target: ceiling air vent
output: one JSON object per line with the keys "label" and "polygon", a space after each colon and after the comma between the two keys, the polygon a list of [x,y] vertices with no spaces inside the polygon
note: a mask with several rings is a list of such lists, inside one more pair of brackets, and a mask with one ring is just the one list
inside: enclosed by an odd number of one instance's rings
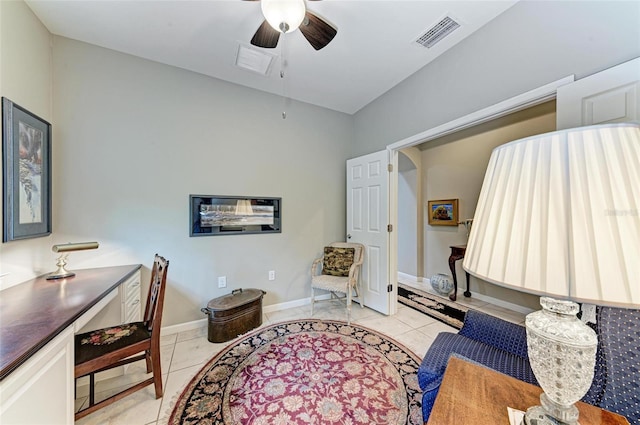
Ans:
{"label": "ceiling air vent", "polygon": [[236,66],[248,70],[264,75],[267,75],[270,69],[273,60],[275,56],[265,53],[251,47],[239,44],[236,59]]}
{"label": "ceiling air vent", "polygon": [[460,26],[460,24],[451,18],[447,16],[419,37],[415,42],[425,47],[430,48],[440,41]]}

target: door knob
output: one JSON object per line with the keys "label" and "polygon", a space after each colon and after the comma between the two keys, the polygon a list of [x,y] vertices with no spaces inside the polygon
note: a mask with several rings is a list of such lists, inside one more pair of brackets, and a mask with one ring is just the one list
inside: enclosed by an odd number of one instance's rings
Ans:
{"label": "door knob", "polygon": [[351,239],[351,234],[347,234],[347,239]]}

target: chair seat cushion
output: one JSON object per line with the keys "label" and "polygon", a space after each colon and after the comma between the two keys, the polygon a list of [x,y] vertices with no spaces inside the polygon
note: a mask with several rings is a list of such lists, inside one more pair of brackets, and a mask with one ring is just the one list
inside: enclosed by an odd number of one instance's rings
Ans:
{"label": "chair seat cushion", "polygon": [[349,274],[350,268],[354,261],[355,249],[351,248],[335,247],[329,246],[324,248],[323,267],[322,274],[336,276],[348,276]]}
{"label": "chair seat cushion", "polygon": [[75,335],[75,364],[77,365],[96,358],[108,353],[112,352],[142,341],[150,339],[150,333],[143,321],[126,324],[100,329],[81,334]]}
{"label": "chair seat cushion", "polygon": [[313,288],[336,292],[346,293],[347,291],[349,281],[347,277],[336,276],[326,275],[318,275],[312,277],[312,281],[311,285]]}

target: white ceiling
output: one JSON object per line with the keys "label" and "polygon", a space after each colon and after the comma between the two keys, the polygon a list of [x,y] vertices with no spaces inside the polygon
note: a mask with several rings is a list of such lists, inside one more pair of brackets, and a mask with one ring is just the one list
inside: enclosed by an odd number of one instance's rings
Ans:
{"label": "white ceiling", "polygon": [[[338,0],[308,1],[306,7],[338,28],[336,38],[324,49],[316,52],[298,31],[283,35],[276,49],[258,49],[277,56],[266,76],[234,66],[239,45],[251,46],[249,41],[263,20],[259,2],[236,0],[208,0],[204,1],[182,0],[95,0],[73,1],[49,0],[25,0],[51,33],[182,68],[245,86],[350,114],[356,112],[515,4],[516,0],[482,1],[439,1],[423,0],[401,1]],[[447,15],[462,25],[430,50],[415,43],[417,38]],[[280,79],[281,53],[286,64],[284,81]]]}

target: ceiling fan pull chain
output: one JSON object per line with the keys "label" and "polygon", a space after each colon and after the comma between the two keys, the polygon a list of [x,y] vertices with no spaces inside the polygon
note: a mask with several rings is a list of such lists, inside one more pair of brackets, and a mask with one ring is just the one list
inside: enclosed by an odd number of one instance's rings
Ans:
{"label": "ceiling fan pull chain", "polygon": [[280,57],[281,61],[280,72],[280,76],[282,83],[282,99],[283,103],[282,110],[282,119],[286,119],[287,94],[286,87],[285,72],[286,60],[285,55],[286,57],[286,41],[287,37],[285,32],[283,35],[281,45],[281,53]]}

